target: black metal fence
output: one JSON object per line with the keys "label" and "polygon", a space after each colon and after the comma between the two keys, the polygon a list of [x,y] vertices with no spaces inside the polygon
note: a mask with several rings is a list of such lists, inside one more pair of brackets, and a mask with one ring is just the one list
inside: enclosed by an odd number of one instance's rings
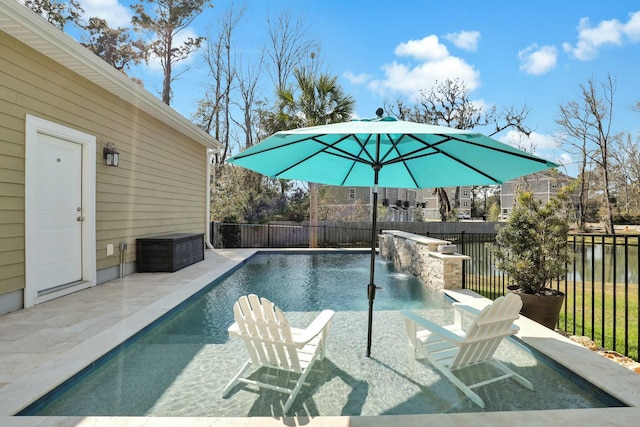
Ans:
{"label": "black metal fence", "polygon": [[[640,322],[639,317],[640,293],[638,288],[640,267],[640,257],[638,251],[640,235],[613,236],[605,235],[580,234],[570,236],[569,244],[575,256],[573,262],[567,265],[566,274],[552,285],[566,295],[558,327],[570,334],[588,336],[599,346],[616,351],[638,360]],[[391,227],[386,224],[380,226],[385,229],[399,229],[451,241],[458,246],[458,251],[470,257],[463,265],[463,287],[493,299],[505,294],[509,279],[504,273],[494,268],[494,260],[486,245],[495,242],[495,233],[477,233],[458,231],[465,223],[451,224],[445,227],[437,223],[430,226],[438,229],[451,228],[456,232],[425,232],[421,226],[409,223],[395,223]],[[235,224],[213,223],[211,229],[211,240],[215,248],[273,248],[308,247],[310,226],[302,224]],[[319,247],[351,247],[368,248],[371,244],[371,232],[370,223],[348,224],[333,223],[320,225],[316,229]],[[478,224],[478,229],[489,224]]]}
{"label": "black metal fence", "polygon": [[[578,234],[570,236],[568,243],[574,255],[573,261],[566,266],[566,273],[554,282],[553,287],[566,294],[559,322],[558,328],[572,335],[589,336],[598,346],[613,350],[635,359],[639,360],[640,301],[639,282],[640,258],[638,252],[640,236],[636,235],[615,236],[611,235]],[[471,260],[465,261],[462,286],[492,299],[505,294],[509,276],[494,268],[494,260],[487,246],[495,241],[495,234],[481,234],[461,233],[457,235],[429,234],[456,243],[460,252],[470,256]]]}
{"label": "black metal fence", "polygon": [[360,227],[352,225],[322,225],[315,227],[303,224],[249,224],[219,223],[212,223],[211,232],[211,241],[214,247],[219,248],[286,248],[309,247],[309,238],[311,230],[315,229],[319,247],[334,248],[366,248],[371,246],[371,224],[364,224]]}
{"label": "black metal fence", "polygon": [[[318,226],[312,227],[307,223],[283,222],[275,222],[267,224],[244,224],[211,222],[211,241],[216,248],[271,248],[308,247],[310,231],[316,229],[319,247],[359,247],[366,248],[371,246],[371,222],[339,222],[321,221]],[[479,221],[475,222],[428,222],[424,221],[404,222],[392,222],[378,221],[378,231],[391,229],[424,235],[430,233],[447,233],[447,235],[455,235],[472,230],[475,233],[495,233],[495,223]]]}

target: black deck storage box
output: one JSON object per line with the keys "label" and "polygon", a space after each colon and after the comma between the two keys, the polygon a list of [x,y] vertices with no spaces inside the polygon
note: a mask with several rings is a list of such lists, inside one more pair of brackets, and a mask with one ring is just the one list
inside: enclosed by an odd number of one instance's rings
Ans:
{"label": "black deck storage box", "polygon": [[175,233],[171,234],[142,238],[137,239],[136,258],[137,272],[174,272],[197,262],[204,260],[204,234],[200,233]]}

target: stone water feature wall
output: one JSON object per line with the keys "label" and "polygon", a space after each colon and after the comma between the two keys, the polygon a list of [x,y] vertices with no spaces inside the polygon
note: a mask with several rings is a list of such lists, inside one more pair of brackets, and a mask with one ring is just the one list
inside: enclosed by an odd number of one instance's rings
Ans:
{"label": "stone water feature wall", "polygon": [[437,249],[442,245],[450,245],[449,241],[427,237],[396,230],[383,230],[379,238],[380,256],[393,261],[395,266],[406,271],[423,281],[427,287],[440,290],[447,289],[460,289],[462,285],[462,271],[463,261],[470,258],[459,253],[448,254],[442,253]]}

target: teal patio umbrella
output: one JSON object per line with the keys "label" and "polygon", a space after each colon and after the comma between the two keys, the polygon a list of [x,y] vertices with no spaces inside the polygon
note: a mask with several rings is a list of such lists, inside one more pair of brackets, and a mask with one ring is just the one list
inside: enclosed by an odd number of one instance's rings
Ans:
{"label": "teal patio umbrella", "polygon": [[369,302],[368,334],[366,356],[370,357],[374,298],[376,291],[374,279],[377,215],[376,211],[378,187],[407,188],[429,188],[471,185],[488,185],[499,184],[515,178],[558,166],[551,162],[497,141],[474,131],[397,120],[389,117],[352,121],[277,132],[259,143],[228,159],[229,163],[238,165],[273,178],[297,180],[329,185],[356,187],[373,187],[370,278],[367,290]]}

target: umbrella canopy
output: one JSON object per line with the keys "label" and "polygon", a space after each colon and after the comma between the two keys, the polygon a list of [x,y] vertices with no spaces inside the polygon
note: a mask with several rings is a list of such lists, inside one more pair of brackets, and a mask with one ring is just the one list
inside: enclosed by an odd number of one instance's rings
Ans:
{"label": "umbrella canopy", "polygon": [[378,185],[385,187],[406,188],[430,188],[450,186],[496,184],[558,165],[494,140],[476,132],[431,125],[396,120],[391,118],[378,119],[353,121],[278,132],[265,140],[229,159],[233,163],[274,178],[298,180],[338,186],[373,186],[376,166],[379,170]]}
{"label": "umbrella canopy", "polygon": [[274,178],[299,180],[337,186],[362,187],[374,187],[373,196],[370,280],[368,287],[369,309],[367,355],[370,357],[373,304],[376,288],[374,281],[377,191],[378,186],[398,188],[429,188],[455,186],[497,184],[558,165],[487,137],[477,132],[397,120],[389,117],[361,120],[281,131],[229,159],[229,163],[235,164]]}

